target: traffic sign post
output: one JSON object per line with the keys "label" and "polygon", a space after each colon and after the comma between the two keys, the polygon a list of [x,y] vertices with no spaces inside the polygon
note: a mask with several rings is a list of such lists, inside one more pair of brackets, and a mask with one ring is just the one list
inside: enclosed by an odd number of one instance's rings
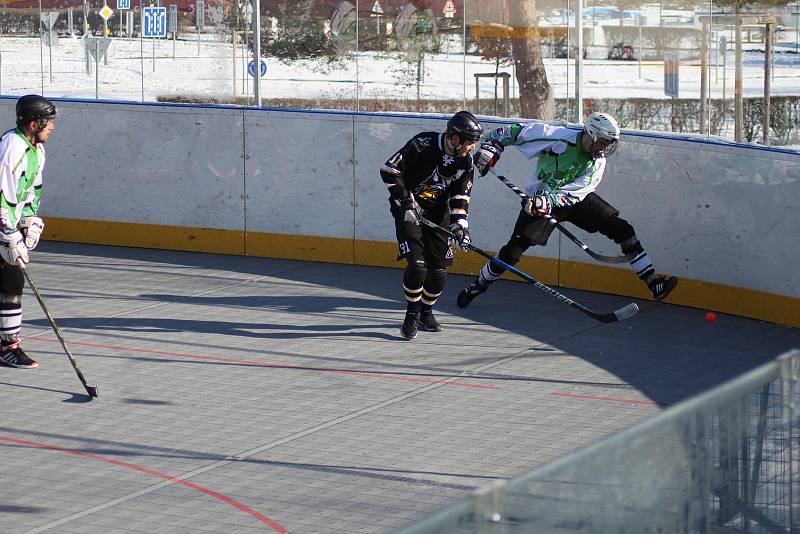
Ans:
{"label": "traffic sign post", "polygon": [[46,12],[41,13],[41,22],[44,26],[46,31],[42,32],[42,40],[44,45],[48,46],[49,54],[49,75],[50,83],[53,82],[52,54],[52,47],[57,45],[59,39],[57,33],[52,29],[60,14],[58,11]]}
{"label": "traffic sign post", "polygon": [[176,57],[176,41],[178,13],[177,9],[177,5],[173,4],[169,6],[168,30],[172,35],[173,39],[173,61]]}
{"label": "traffic sign post", "polygon": [[108,20],[113,14],[113,10],[110,9],[107,4],[104,4],[102,8],[98,12],[98,13],[104,21],[104,27],[103,36],[106,37],[108,36]]}
{"label": "traffic sign post", "polygon": [[204,0],[196,0],[196,18],[197,38],[198,50],[197,55],[200,56],[200,33],[204,28]]}
{"label": "traffic sign post", "polygon": [[664,94],[677,99],[679,95],[679,57],[678,53],[672,52],[664,52]]}

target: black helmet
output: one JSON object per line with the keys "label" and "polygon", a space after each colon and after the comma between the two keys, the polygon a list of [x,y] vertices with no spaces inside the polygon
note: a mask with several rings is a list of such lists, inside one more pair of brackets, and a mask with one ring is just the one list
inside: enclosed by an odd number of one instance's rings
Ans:
{"label": "black helmet", "polygon": [[463,140],[470,140],[474,141],[479,140],[484,130],[474,115],[467,111],[459,111],[447,122],[447,134],[457,134]]}
{"label": "black helmet", "polygon": [[53,119],[57,114],[57,108],[48,100],[40,95],[24,95],[17,101],[16,108],[17,124],[25,124],[31,121],[37,121],[39,127],[43,127],[47,120]]}

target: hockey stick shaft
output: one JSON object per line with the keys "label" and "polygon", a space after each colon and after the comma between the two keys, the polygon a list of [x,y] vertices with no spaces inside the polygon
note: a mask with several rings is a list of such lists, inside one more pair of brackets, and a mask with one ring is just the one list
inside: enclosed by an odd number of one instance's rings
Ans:
{"label": "hockey stick shaft", "polygon": [[[608,263],[626,263],[631,261],[635,258],[636,254],[631,254],[620,256],[608,256],[597,253],[593,251],[573,234],[550,215],[542,215],[549,223],[557,228],[572,241],[582,249],[589,255],[596,260]],[[497,173],[491,168],[492,173],[503,183],[518,195],[518,196],[526,201],[529,197],[511,181],[504,176]]]}
{"label": "hockey stick shaft", "polygon": [[[634,302],[620,309],[610,313],[599,313],[585,307],[552,288],[546,285],[524,272],[469,243],[467,246],[468,249],[480,255],[504,269],[510,271],[549,295],[600,322],[607,323],[619,321],[627,319],[637,314],[639,310],[638,306]],[[443,233],[453,239],[457,240],[456,236],[448,230],[424,218],[420,218],[421,223]]]}
{"label": "hockey stick shaft", "polygon": [[44,299],[36,287],[23,263],[17,259],[17,264],[21,269],[28,284],[35,295],[53,330],[70,362],[78,377],[88,394],[94,398],[98,397],[98,392],[97,387],[88,385],[86,380],[81,370],[78,362],[73,356],[69,350],[55,322],[46,305]]}

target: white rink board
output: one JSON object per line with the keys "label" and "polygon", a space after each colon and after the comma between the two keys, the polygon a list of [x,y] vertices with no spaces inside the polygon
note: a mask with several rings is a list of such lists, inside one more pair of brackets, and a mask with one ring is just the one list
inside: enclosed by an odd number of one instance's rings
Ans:
{"label": "white rink board", "polygon": [[[63,111],[49,147],[42,210],[44,216],[224,229],[394,242],[394,228],[388,211],[387,192],[379,176],[380,165],[416,132],[443,129],[446,119],[414,116],[241,109],[203,106],[142,105],[87,102],[58,102]],[[795,265],[800,264],[800,156],[762,148],[628,132],[597,192],[618,208],[633,225],[660,272],[798,298],[800,291]],[[475,244],[494,251],[508,239],[520,206],[515,195],[491,175],[477,180],[470,212]],[[556,231],[547,247],[534,249],[538,256],[591,263],[591,259]],[[507,150],[497,169],[522,186],[533,168],[514,148]],[[615,255],[619,249],[606,239],[575,230],[581,239],[600,252]],[[0,99],[0,114],[12,125],[14,99]]]}
{"label": "white rink board", "polygon": [[324,113],[302,113],[275,111],[248,110],[244,112],[246,158],[245,165],[247,193],[247,231],[334,237],[352,239],[354,234],[353,211],[354,196],[353,189],[353,120],[351,115]]}
{"label": "white rink board", "polygon": [[[241,114],[213,108],[194,109],[181,107],[87,102],[56,102],[60,112],[55,131],[48,145],[41,210],[45,215],[79,219],[242,230],[244,223],[244,182],[242,174],[241,143],[243,129]],[[10,113],[1,112],[4,118],[13,116],[13,107],[6,106]]]}

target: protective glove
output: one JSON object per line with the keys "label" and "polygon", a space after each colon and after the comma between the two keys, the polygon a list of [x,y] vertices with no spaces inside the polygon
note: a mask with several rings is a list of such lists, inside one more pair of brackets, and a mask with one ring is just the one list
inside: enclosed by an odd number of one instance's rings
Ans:
{"label": "protective glove", "polygon": [[455,238],[457,244],[462,250],[467,251],[469,250],[469,246],[471,243],[471,238],[467,227],[463,225],[458,222],[455,222],[450,225],[450,230],[453,234]]}
{"label": "protective glove", "polygon": [[522,201],[522,205],[525,212],[534,217],[541,217],[547,215],[549,215],[552,210],[552,200],[548,194],[536,194]]}
{"label": "protective glove", "polygon": [[420,219],[422,215],[420,207],[413,197],[402,199],[399,204],[402,211],[403,222],[419,225]]}
{"label": "protective glove", "polygon": [[44,223],[41,218],[34,216],[28,216],[22,218],[20,221],[20,227],[22,234],[24,237],[24,243],[28,250],[32,250],[37,246],[44,228]]}
{"label": "protective glove", "polygon": [[489,171],[498,161],[504,149],[502,144],[492,141],[482,143],[473,158],[474,164],[477,168],[481,176],[485,176]]}
{"label": "protective glove", "polygon": [[29,260],[27,247],[25,246],[23,234],[19,231],[15,231],[8,234],[0,232],[0,255],[5,262],[11,265],[17,265],[17,258],[26,264]]}

